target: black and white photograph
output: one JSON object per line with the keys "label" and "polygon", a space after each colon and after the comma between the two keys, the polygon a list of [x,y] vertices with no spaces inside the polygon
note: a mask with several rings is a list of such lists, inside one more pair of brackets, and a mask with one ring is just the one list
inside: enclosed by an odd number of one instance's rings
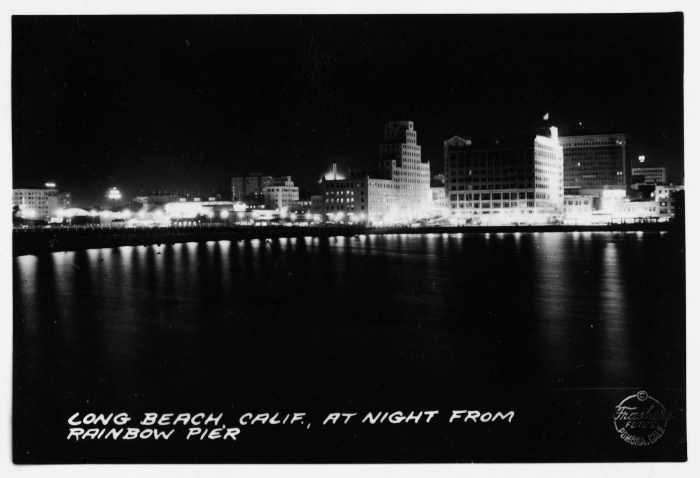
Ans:
{"label": "black and white photograph", "polygon": [[370,14],[47,14],[11,15],[11,270],[11,460],[15,465],[100,464],[336,464],[686,462],[686,198],[684,131],[684,13],[680,11],[612,13]]}

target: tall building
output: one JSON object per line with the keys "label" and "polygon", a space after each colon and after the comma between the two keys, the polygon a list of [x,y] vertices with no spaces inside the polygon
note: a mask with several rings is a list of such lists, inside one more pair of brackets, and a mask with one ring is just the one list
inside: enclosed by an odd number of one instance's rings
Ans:
{"label": "tall building", "polygon": [[469,139],[456,136],[443,142],[447,201],[453,218],[458,222],[491,223],[534,223],[559,220],[563,212],[564,203],[563,176],[563,151],[558,139],[558,129],[550,126],[548,135],[535,135],[487,144],[475,144]]}
{"label": "tall building", "polygon": [[57,210],[63,208],[69,208],[71,204],[70,193],[60,192],[56,187],[55,183],[46,183],[45,188],[21,188],[13,189],[13,205],[19,209],[19,215],[25,219],[48,220],[55,215]]}
{"label": "tall building", "polygon": [[380,148],[379,168],[376,174],[351,174],[349,178],[331,179],[327,174],[321,181],[324,199],[324,212],[331,217],[347,215],[360,221],[368,221],[374,223],[387,223],[406,222],[427,216],[430,212],[432,201],[430,185],[430,164],[421,160],[421,149],[417,142],[417,134],[412,121],[395,121],[385,124],[384,141]]}
{"label": "tall building", "polygon": [[231,185],[232,201],[255,202],[260,202],[264,199],[262,193],[264,188],[272,184],[275,179],[271,176],[267,176],[260,173],[251,173],[246,176],[231,177]]}
{"label": "tall building", "polygon": [[393,207],[398,215],[412,215],[412,211],[423,211],[431,205],[430,179],[430,164],[421,160],[421,148],[417,141],[417,134],[412,121],[396,121],[385,124],[384,141],[380,149],[380,174],[392,181],[396,195]]}
{"label": "tall building", "polygon": [[245,197],[245,177],[239,176],[231,178],[231,197],[233,202],[243,201]]}
{"label": "tall building", "polygon": [[599,134],[592,135],[564,136],[560,138],[564,156],[564,186],[567,194],[598,194],[598,191],[609,189],[626,189],[626,150],[627,138],[625,134]]}
{"label": "tall building", "polygon": [[299,188],[295,186],[290,175],[284,177],[276,178],[271,181],[269,185],[263,187],[262,192],[265,206],[272,209],[279,209],[288,208],[299,202]]}

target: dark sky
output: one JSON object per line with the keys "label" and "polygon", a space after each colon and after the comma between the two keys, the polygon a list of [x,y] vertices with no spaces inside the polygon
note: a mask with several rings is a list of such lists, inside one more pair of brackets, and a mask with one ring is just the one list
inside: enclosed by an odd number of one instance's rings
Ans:
{"label": "dark sky", "polygon": [[332,160],[365,168],[376,163],[385,120],[401,119],[415,120],[419,142],[434,171],[440,169],[442,141],[456,133],[476,138],[501,137],[528,129],[546,112],[564,134],[580,120],[590,132],[628,132],[630,157],[645,153],[650,164],[666,164],[676,180],[683,175],[682,15],[674,14],[580,15],[328,16],[191,16],[13,17],[13,167],[15,187],[30,187],[53,178],[79,202],[100,198],[108,186],[119,185],[128,195],[162,188],[206,193],[228,190],[228,177],[250,171],[293,176],[307,192]]}

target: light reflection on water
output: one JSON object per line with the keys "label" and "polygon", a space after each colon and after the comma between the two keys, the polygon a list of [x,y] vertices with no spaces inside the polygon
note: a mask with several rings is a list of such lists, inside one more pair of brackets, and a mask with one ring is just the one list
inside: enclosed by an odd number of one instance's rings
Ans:
{"label": "light reflection on water", "polygon": [[[16,341],[27,361],[20,369],[20,380],[32,381],[42,370],[56,373],[80,367],[87,360],[95,365],[95,376],[83,373],[79,387],[89,387],[96,380],[115,388],[143,380],[143,389],[166,389],[176,382],[198,384],[223,366],[234,371],[238,360],[265,367],[307,367],[310,381],[319,362],[361,375],[396,370],[415,379],[438,380],[478,366],[484,370],[471,379],[536,381],[554,386],[623,386],[647,375],[644,342],[656,333],[654,312],[678,306],[682,277],[672,277],[679,260],[666,237],[656,234],[581,233],[451,234],[364,234],[352,237],[268,239],[123,247],[14,258],[15,292]],[[642,280],[640,271],[665,269],[668,280],[654,283]],[[41,350],[39,343],[56,339],[61,343]],[[159,371],[157,383],[147,383]]]}

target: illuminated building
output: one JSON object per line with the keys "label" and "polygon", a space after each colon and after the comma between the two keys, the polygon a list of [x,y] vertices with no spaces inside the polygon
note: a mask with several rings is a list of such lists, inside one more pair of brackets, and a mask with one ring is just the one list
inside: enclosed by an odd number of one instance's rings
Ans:
{"label": "illuminated building", "polygon": [[42,188],[23,188],[13,189],[13,205],[18,207],[20,217],[27,219],[34,219],[47,221],[55,214],[58,209],[70,207],[70,193],[61,193],[56,187],[55,183],[46,183],[48,187]]}
{"label": "illuminated building", "polygon": [[395,196],[390,207],[397,216],[420,216],[423,211],[430,207],[431,200],[430,185],[430,164],[421,160],[421,147],[417,143],[417,135],[412,121],[396,121],[385,124],[384,142],[381,146],[380,153],[380,170],[384,178],[391,180]]}
{"label": "illuminated building", "polygon": [[584,189],[588,191],[615,188],[626,190],[626,149],[627,139],[625,134],[599,134],[595,135],[563,136],[558,139],[563,148],[564,160],[564,186],[567,194],[583,193]]}
{"label": "illuminated building", "polygon": [[431,207],[434,209],[448,208],[448,203],[446,195],[444,186],[435,186],[431,188]]}
{"label": "illuminated building", "polygon": [[594,209],[594,201],[595,197],[591,195],[564,195],[564,208],[563,217],[565,223],[584,223],[591,222],[590,219]]}
{"label": "illuminated building", "polygon": [[170,202],[175,202],[184,197],[187,198],[185,196],[178,194],[166,192],[155,192],[150,194],[138,196],[134,198],[135,202],[140,204],[148,209],[150,208],[162,206]]}
{"label": "illuminated building", "polygon": [[359,177],[355,179],[329,180],[325,179],[322,180],[323,190],[323,212],[327,214],[348,213],[358,214],[362,213],[366,215],[368,208],[367,202],[369,179],[368,177]]}
{"label": "illuminated building", "polygon": [[680,194],[684,189],[682,185],[655,185],[655,189],[651,196],[654,201],[659,205],[659,216],[664,219],[670,219],[676,216],[677,210],[679,206]]}
{"label": "illuminated building", "polygon": [[558,140],[557,127],[550,127],[548,136],[538,134],[510,140],[491,143],[475,144],[470,140],[456,136],[444,141],[446,192],[452,219],[458,222],[487,223],[533,223],[557,221],[561,219],[564,205],[563,188],[563,152]]}
{"label": "illuminated building", "polygon": [[667,182],[666,169],[665,167],[635,167],[631,169],[632,181],[632,189],[638,189],[638,184],[664,184]]}
{"label": "illuminated building", "polygon": [[592,195],[577,194],[565,196],[564,205],[564,223],[569,224],[598,224],[665,221],[673,217],[669,201],[662,200],[658,201],[648,200],[630,200],[622,189],[612,187],[607,189],[595,189],[596,194]]}
{"label": "illuminated building", "polygon": [[406,222],[426,216],[430,213],[431,201],[430,178],[430,164],[421,160],[421,149],[417,142],[417,134],[412,121],[396,121],[385,124],[384,142],[381,146],[378,171],[373,174],[353,174],[340,180],[335,174],[332,180],[327,173],[322,180],[324,212],[330,217],[342,218],[346,214],[349,220],[368,221],[375,224]]}
{"label": "illuminated building", "polygon": [[616,211],[616,216],[613,217],[613,222],[651,221],[660,219],[660,208],[658,203],[654,201],[625,201],[622,207],[619,211]]}
{"label": "illuminated building", "polygon": [[220,222],[227,222],[235,208],[233,202],[227,201],[178,201],[165,204],[163,210],[157,210],[148,214],[157,215],[162,213],[163,219],[167,222],[171,221],[175,225],[192,225],[191,221],[202,220]]}
{"label": "illuminated building", "polygon": [[336,163],[333,163],[330,170],[325,173],[324,175],[324,179],[327,180],[341,180],[346,179],[346,175],[341,172],[338,168]]}
{"label": "illuminated building", "polygon": [[272,209],[278,209],[289,208],[296,204],[299,200],[299,188],[295,185],[290,176],[276,178],[270,182],[270,184],[262,189],[262,193],[265,206]]}

